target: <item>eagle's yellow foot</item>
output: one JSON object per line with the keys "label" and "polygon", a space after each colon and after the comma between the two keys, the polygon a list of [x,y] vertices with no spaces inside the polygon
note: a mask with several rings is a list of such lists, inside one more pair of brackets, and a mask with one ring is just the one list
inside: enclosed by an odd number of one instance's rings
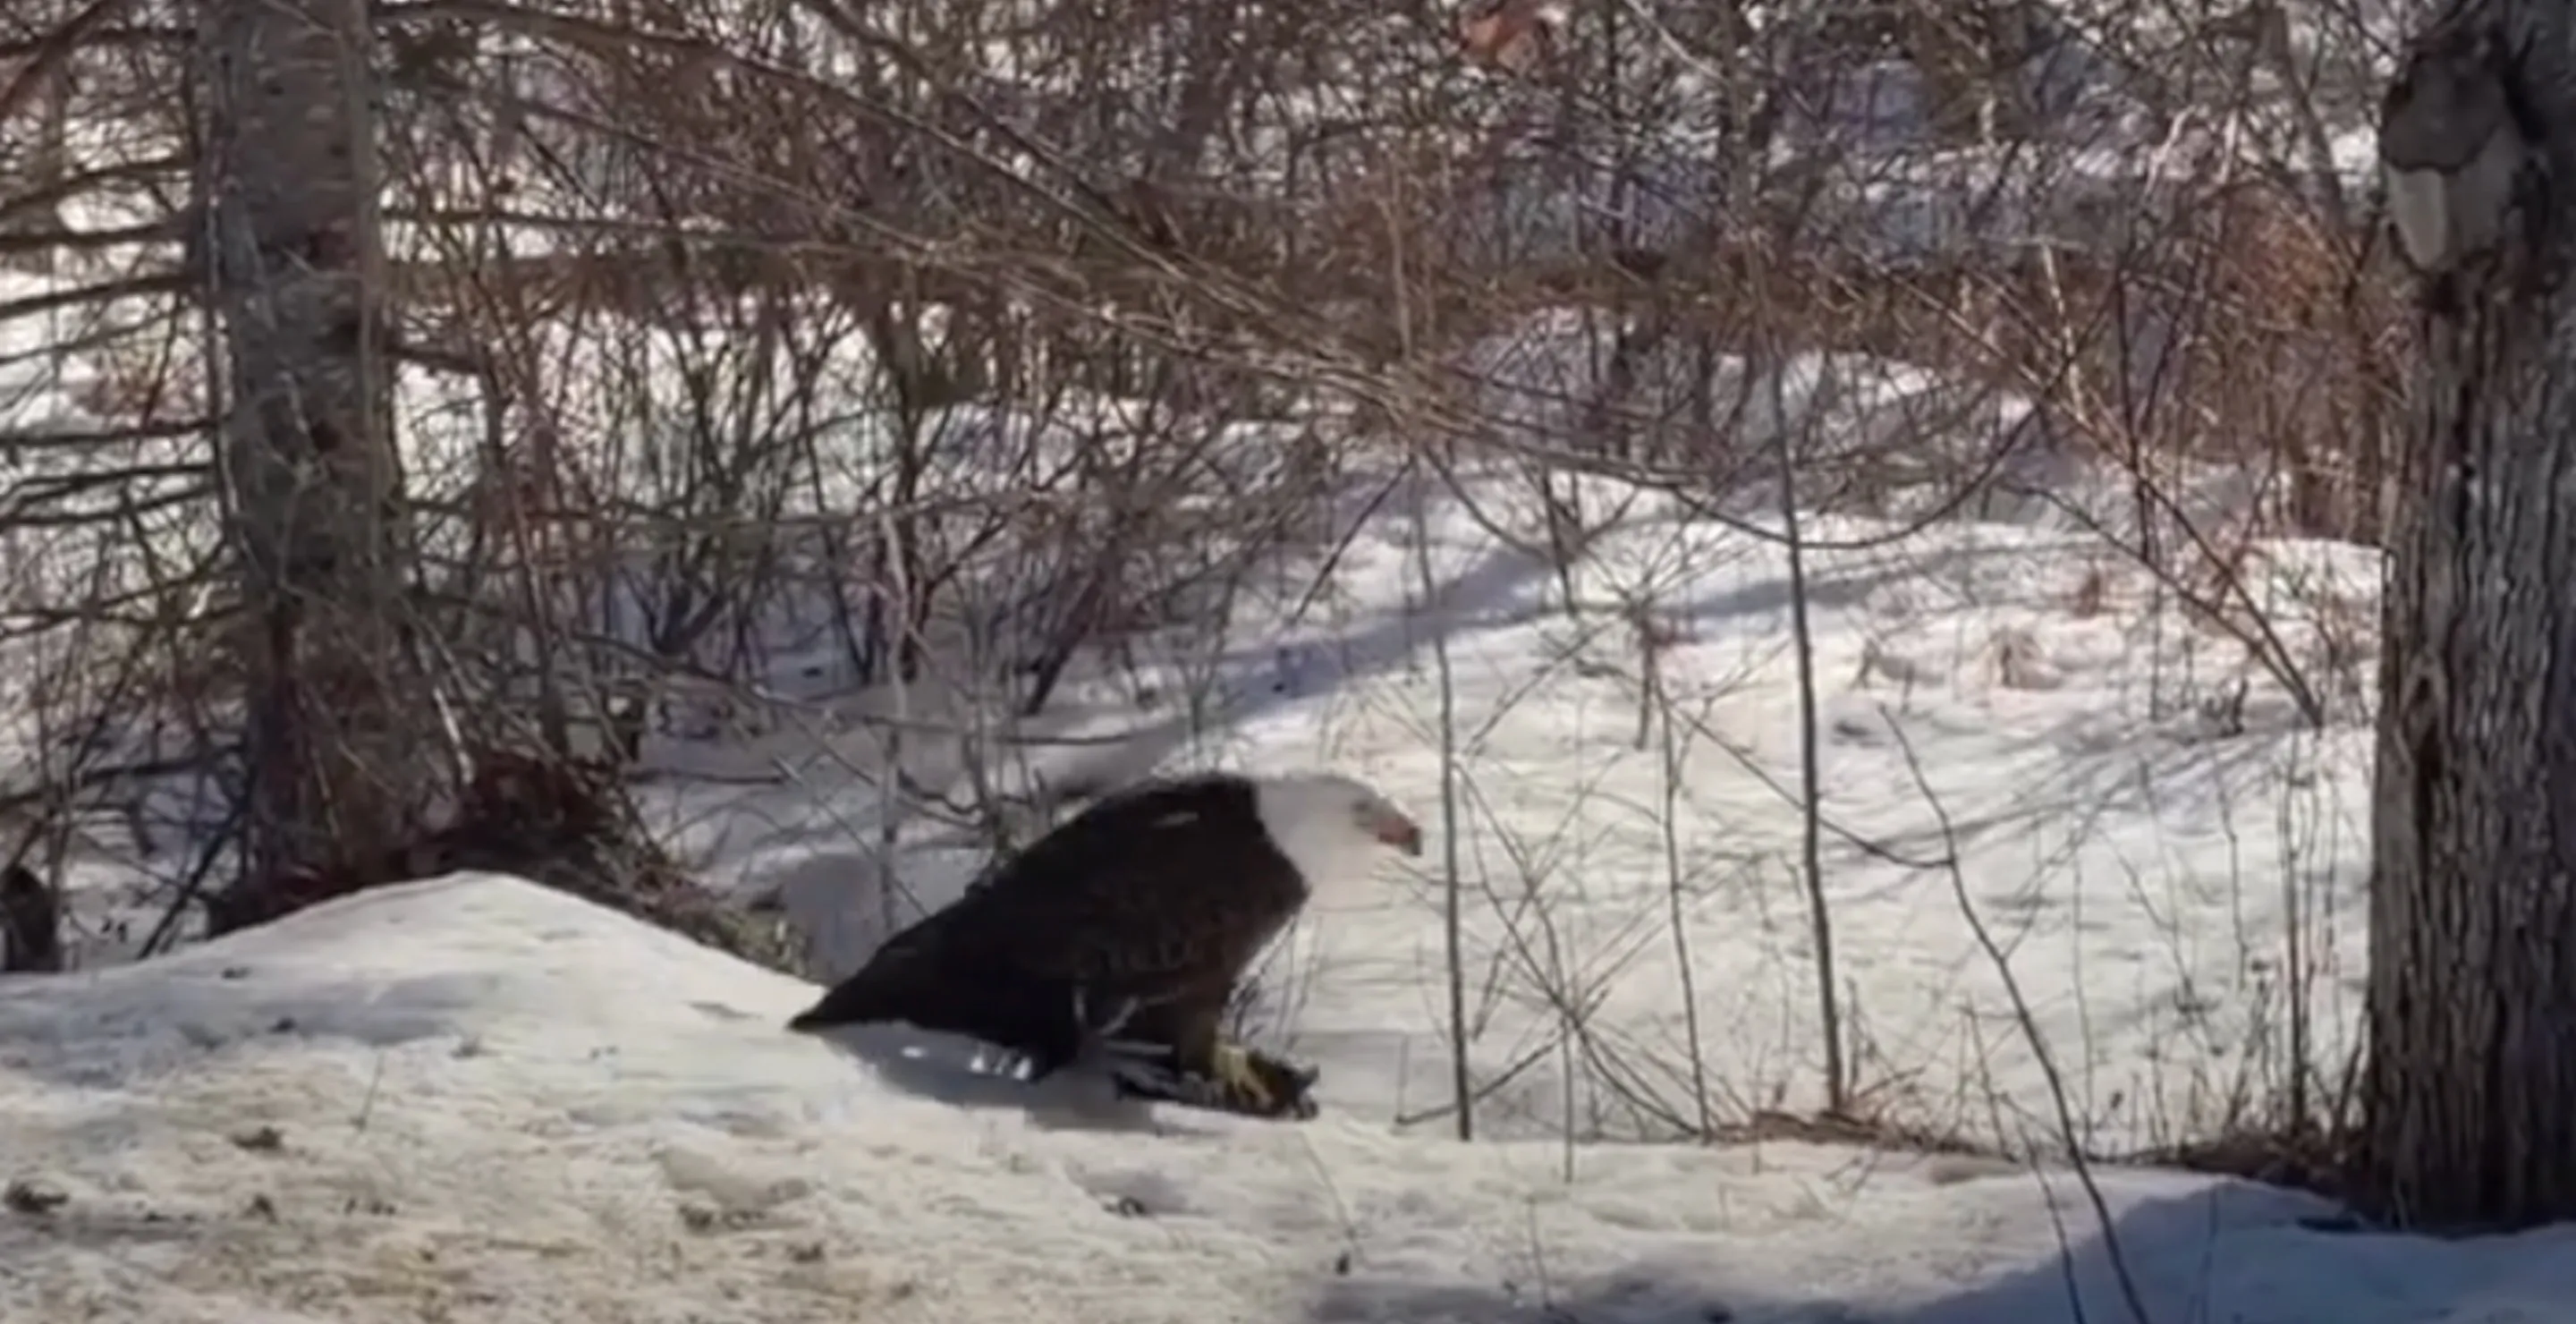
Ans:
{"label": "eagle's yellow foot", "polygon": [[[1320,1073],[1314,1068],[1304,1067],[1222,1040],[1197,1055],[1182,1054],[1167,1045],[1142,1041],[1107,1041],[1113,1077],[1121,1097],[1156,1099],[1207,1109],[1263,1118],[1309,1120],[1320,1112],[1310,1092]],[[1194,1055],[1198,1066],[1183,1065]]]}
{"label": "eagle's yellow foot", "polygon": [[1211,1076],[1236,1105],[1263,1114],[1278,1112],[1278,1101],[1250,1052],[1238,1044],[1220,1041],[1211,1054]]}

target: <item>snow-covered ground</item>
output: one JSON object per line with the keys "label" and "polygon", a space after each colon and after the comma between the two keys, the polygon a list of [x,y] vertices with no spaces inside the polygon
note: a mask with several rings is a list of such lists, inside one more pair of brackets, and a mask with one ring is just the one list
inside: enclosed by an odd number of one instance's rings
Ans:
{"label": "snow-covered ground", "polygon": [[2565,1229],[2508,1240],[2441,1242],[2320,1230],[2318,1201],[2231,1182],[2136,1170],[2096,1170],[2108,1231],[2072,1172],[1797,1146],[1580,1148],[1398,1137],[1347,1113],[1296,1126],[1088,1101],[1078,1081],[1040,1098],[1012,1098],[899,1032],[839,1050],[777,1028],[812,990],[519,880],[461,874],[349,899],[156,961],[67,978],[0,982],[0,1320],[234,1324],[446,1320],[510,1324],[748,1320],[960,1324],[1037,1319],[1079,1324],[1374,1321],[1407,1324],[2020,1324],[2133,1319],[2123,1275],[2152,1324],[2536,1324],[2576,1317],[2576,1237]]}
{"label": "snow-covered ground", "polygon": [[[1659,1140],[1823,1102],[1819,959],[1805,877],[1799,681],[1787,563],[1759,499],[1716,513],[1603,480],[1557,481],[1605,531],[1563,575],[1538,552],[1549,525],[1529,478],[1506,467],[1467,473],[1457,490],[1406,486],[1368,507],[1317,586],[1304,564],[1251,587],[1235,619],[1187,624],[1130,641],[1131,667],[1086,658],[1044,716],[985,744],[990,773],[1103,783],[1181,765],[1333,765],[1367,776],[1424,820],[1435,846],[1424,858],[1323,896],[1264,971],[1253,1036],[1320,1065],[1325,1107],[1382,1126],[1452,1129],[1448,980],[1464,983],[1479,1136]],[[1852,513],[1803,521],[1819,739],[1819,855],[1841,1035],[1860,1109],[1886,1120],[2030,1149],[2064,1140],[2024,1015],[2065,1085],[2082,1144],[2115,1154],[2209,1133],[2286,1091],[2292,1022],[2303,1018],[2308,1066],[2330,1078],[2347,1057],[2362,978],[2375,556],[2352,547],[2252,539],[2228,565],[2244,592],[2219,614],[2194,611],[2113,545],[2135,493],[2072,458],[2027,448],[2007,468],[2027,496],[1988,495],[1919,527]],[[782,896],[830,972],[855,968],[887,930],[949,900],[983,857],[917,805],[898,808],[891,873],[879,860],[890,717],[913,781],[961,803],[974,799],[955,726],[994,720],[990,698],[930,679],[899,693],[847,693],[831,650],[783,644],[774,704],[733,706],[722,742],[660,740],[647,761],[686,770],[644,788],[656,823],[715,886]],[[2003,401],[1936,436],[1919,420],[1920,372],[1811,355],[1781,385],[1717,375],[1769,406],[1760,418],[1904,458],[1921,476],[1881,513],[1932,515],[2009,429]],[[1525,430],[1562,431],[1546,399],[1595,393],[1569,328],[1541,318],[1486,370],[1531,395],[1492,406]],[[116,959],[150,933],[160,908],[103,914],[120,868],[85,850],[73,856],[83,965]],[[2218,545],[2237,545],[2249,479],[2215,469],[2166,493]],[[19,361],[13,421],[34,428],[77,392]],[[2249,653],[2249,639],[2277,652],[2323,705],[2321,728]],[[1442,818],[1443,703],[1451,713],[1456,820]],[[1282,446],[1250,425],[1223,452],[1247,465]],[[1656,638],[1656,702],[1642,700],[1641,615]],[[1454,957],[1445,928],[1453,839],[1461,930]],[[2188,574],[2203,598],[2229,599],[2211,565]],[[414,382],[413,433],[443,416]],[[2025,1006],[2016,1009],[1978,924],[2004,958]]]}
{"label": "snow-covered ground", "polygon": [[[1822,1100],[1816,949],[1803,877],[1798,682],[1785,558],[1774,544],[1656,496],[1594,484],[1586,505],[1628,513],[1570,575],[1580,614],[1567,615],[1554,569],[1486,526],[1536,530],[1525,487],[1499,479],[1388,502],[1340,555],[1330,600],[1297,624],[1251,619],[1232,630],[1213,702],[1140,711],[1101,676],[1070,691],[1050,730],[1092,742],[1019,751],[1044,780],[1117,781],[1159,766],[1335,766],[1371,779],[1425,822],[1432,848],[1358,886],[1327,889],[1265,967],[1256,1036],[1321,1064],[1325,1107],[1373,1123],[1451,1129],[1445,914],[1454,838],[1478,1135],[1647,1140]],[[2005,959],[2090,1147],[2120,1153],[2214,1130],[2284,1086],[2293,998],[2310,1017],[2310,1059],[2329,1072],[2344,1059],[2362,978],[2368,748],[2366,705],[2337,703],[2321,731],[2215,627],[2154,603],[2152,580],[2086,534],[2037,525],[1946,523],[1915,531],[1852,517],[1809,521],[1807,571],[1818,709],[1821,859],[1844,1041],[1868,1112],[2021,1147],[2060,1139],[2042,1070],[1977,924]],[[952,898],[983,857],[946,832],[906,827],[889,907],[875,860],[883,735],[852,728],[887,696],[789,709],[796,723],[720,761],[754,786],[669,780],[647,788],[666,830],[723,886],[781,893],[832,972],[855,968],[886,930]],[[2348,631],[2375,618],[2376,565],[2356,549],[2278,544],[2244,560],[2248,587],[2314,687],[2367,661]],[[1640,649],[1622,601],[1651,604],[1660,695],[1641,727]],[[958,785],[954,744],[913,736],[908,766],[925,785]],[[1189,679],[1148,652],[1123,682],[1180,693]],[[1443,693],[1450,704],[1458,814],[1442,817]],[[925,714],[953,696],[913,694]]]}

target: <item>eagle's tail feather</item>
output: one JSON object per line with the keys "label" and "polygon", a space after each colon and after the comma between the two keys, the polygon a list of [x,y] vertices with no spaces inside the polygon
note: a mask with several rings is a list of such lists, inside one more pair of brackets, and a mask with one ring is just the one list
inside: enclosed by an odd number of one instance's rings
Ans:
{"label": "eagle's tail feather", "polygon": [[926,923],[898,935],[878,950],[860,970],[829,989],[816,1003],[787,1022],[788,1030],[809,1033],[845,1026],[913,1019],[925,1004],[936,1006],[939,1000],[924,984],[936,982],[942,947],[935,927]]}
{"label": "eagle's tail feather", "polygon": [[817,1002],[788,1021],[786,1028],[794,1032],[811,1033],[844,1026],[879,1022],[898,1018],[889,1013],[883,987],[878,981],[856,978],[833,987]]}
{"label": "eagle's tail feather", "polygon": [[866,965],[786,1023],[791,1033],[824,1034],[846,1027],[900,1022],[920,1030],[969,1037],[1025,1057],[1034,1073],[1042,1075],[1074,1057],[1080,1037],[1060,982],[1034,979],[960,960],[933,918],[889,941]]}

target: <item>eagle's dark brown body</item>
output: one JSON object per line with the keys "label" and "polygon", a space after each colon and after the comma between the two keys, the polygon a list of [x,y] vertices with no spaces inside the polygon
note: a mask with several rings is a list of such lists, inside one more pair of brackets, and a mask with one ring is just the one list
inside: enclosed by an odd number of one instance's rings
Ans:
{"label": "eagle's dark brown body", "polygon": [[[1129,1043],[1168,1047],[1177,1070],[1237,1087],[1247,1065],[1270,1087],[1250,1089],[1249,1111],[1302,1109],[1303,1099],[1277,1099],[1283,1075],[1298,1095],[1312,1075],[1240,1053],[1227,1062],[1219,1022],[1243,972],[1309,900],[1310,881],[1295,854],[1329,858],[1345,837],[1419,850],[1418,831],[1364,786],[1337,776],[1276,780],[1207,774],[1146,783],[1097,801],[971,886],[957,902],[896,934],[861,968],[788,1024],[800,1032],[891,1020],[973,1038],[1020,1053],[1038,1078],[1068,1064],[1105,1032]],[[1292,826],[1285,846],[1272,824],[1315,824],[1323,836]]]}

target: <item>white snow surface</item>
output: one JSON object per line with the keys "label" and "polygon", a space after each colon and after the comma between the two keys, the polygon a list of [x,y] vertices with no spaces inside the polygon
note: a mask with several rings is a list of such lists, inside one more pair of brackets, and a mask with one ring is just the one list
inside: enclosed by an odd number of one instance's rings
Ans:
{"label": "white snow surface", "polygon": [[[780,894],[829,971],[853,970],[893,928],[951,900],[985,858],[918,805],[888,806],[885,763],[955,804],[980,803],[955,732],[1016,728],[980,746],[991,777],[1109,782],[1180,767],[1329,768],[1366,778],[1425,825],[1424,857],[1376,862],[1367,885],[1327,887],[1260,973],[1258,1042],[1319,1064],[1326,1109],[1397,1128],[1446,1129],[1454,1045],[1465,1042],[1483,1137],[1646,1140],[1823,1102],[1819,954],[1810,914],[1792,583],[1778,543],[1650,490],[1558,476],[1604,533],[1563,573],[1536,553],[1550,526],[1527,477],[1495,465],[1463,473],[1458,493],[1408,490],[1332,529],[1331,574],[1290,563],[1245,589],[1232,617],[1170,622],[1084,659],[1035,721],[941,665],[906,692],[854,691],[816,601],[776,628],[766,707],[727,687],[711,701],[730,715],[652,742],[654,824],[716,888]],[[2020,1146],[2059,1138],[2034,1026],[2093,1150],[2125,1153],[2219,1129],[2287,1090],[2293,1001],[2304,1009],[2311,1098],[2333,1097],[2363,985],[2372,629],[2379,565],[2367,550],[2258,538],[2246,474],[2208,468],[2174,476],[2166,492],[2247,589],[2220,629],[2110,545],[2137,494],[2076,452],[2023,443],[2004,406],[1951,409],[1927,371],[1853,356],[1804,356],[1771,375],[1674,359],[1751,409],[1738,438],[1748,451],[1797,434],[1891,457],[1885,508],[1801,517],[1817,724],[1820,887],[1830,910],[1836,1015],[1856,1095],[1880,1117]],[[1602,388],[1599,344],[1569,315],[1540,318],[1485,359],[1499,416],[1537,435],[1568,434]],[[126,853],[114,823],[68,862],[78,966],[130,955],[168,907],[165,894],[118,902],[109,893],[195,855],[185,838]],[[1075,427],[959,411],[957,437],[1056,451],[1145,435],[1118,422],[1132,401]],[[1295,432],[1244,424],[1211,451],[1244,476],[1281,464]],[[21,424],[84,423],[60,363],[23,381]],[[2310,726],[2245,640],[2276,640],[2326,709]],[[415,375],[405,405],[417,461],[435,470],[445,414]],[[1656,657],[1662,712],[1642,730],[1637,605],[1671,638]],[[1952,484],[1905,474],[1985,472],[1992,460],[2013,474],[1959,519]],[[1449,1025],[1448,879],[1455,877],[1467,1033]],[[160,796],[168,823],[216,821],[210,784],[189,781]],[[1021,595],[1058,581],[1007,557],[975,570]],[[25,704],[0,746],[41,748],[40,713]],[[14,544],[0,550],[62,570],[97,560]],[[1972,932],[1972,912],[2012,967],[2020,1003]],[[56,670],[79,668],[90,639],[64,631]],[[2173,572],[2210,597],[2228,596],[2196,561]],[[1446,706],[1456,746],[1445,807],[1440,720]],[[849,474],[866,473],[867,430],[852,428]],[[1778,518],[1755,496],[1736,515],[1768,529]],[[638,619],[619,587],[601,617]],[[616,379],[582,359],[575,381]]]}
{"label": "white snow surface", "polygon": [[[1133,684],[1164,696],[1147,706],[1096,670],[1024,732],[1070,742],[1020,748],[1029,778],[1109,784],[1159,768],[1332,769],[1369,781],[1425,827],[1422,858],[1381,853],[1363,879],[1324,887],[1256,974],[1265,1001],[1248,1037],[1322,1066],[1321,1105],[1401,1130],[1450,1128],[1448,879],[1454,873],[1478,1137],[1671,1140],[1704,1120],[1821,1107],[1823,1024],[1804,858],[1798,675],[1788,570],[1778,546],[1650,492],[1590,483],[1586,510],[1626,513],[1563,578],[1527,547],[1545,536],[1526,483],[1474,478],[1456,495],[1395,496],[1336,553],[1334,575],[1302,619],[1253,615],[1207,637],[1211,658],[1140,646]],[[2305,1010],[2309,1066],[2329,1083],[2346,1058],[2364,981],[2370,714],[2351,689],[2369,677],[2378,565],[2357,548],[2261,541],[2237,571],[2328,716],[2314,727],[2236,638],[2176,609],[2170,593],[2091,534],[2050,526],[2039,509],[2024,524],[1809,517],[1804,569],[1818,703],[1820,862],[1853,1092],[1877,1116],[2017,1147],[2059,1140],[2047,1067],[2063,1079],[2081,1141],[2097,1153],[2130,1153],[2222,1130],[2285,1090],[2293,1001]],[[672,839],[721,887],[778,890],[832,973],[857,968],[892,926],[951,901],[985,856],[906,821],[889,872],[877,849],[886,703],[880,694],[792,710],[770,740],[699,751],[698,769],[762,785],[663,782],[645,789]],[[1652,603],[1662,703],[1639,745],[1640,671],[1626,602]],[[972,799],[952,746],[912,735],[903,752],[912,781]],[[943,715],[956,697],[925,683],[908,696],[915,716]],[[1453,813],[1443,807],[1443,702],[1454,726]],[[2010,968],[2020,1002],[1975,934],[1980,925]],[[1217,680],[1205,703],[1178,701],[1197,675]]]}
{"label": "white snow surface", "polygon": [[[68,977],[0,980],[0,1175],[16,1188],[0,1222],[0,1319],[14,1324],[471,1320],[497,1324],[720,1321],[962,1324],[1361,1321],[1479,1324],[2017,1324],[2130,1319],[2100,1224],[2071,1172],[1795,1145],[1724,1148],[1452,1142],[1331,1115],[1302,1126],[1084,1102],[1082,1081],[1043,1093],[997,1084],[892,1031],[849,1052],[778,1028],[816,990],[516,878],[455,874],[346,899],[154,961]],[[2319,1201],[2239,1183],[2149,1171],[2096,1169],[2114,1240],[2149,1320],[2284,1324],[2523,1324],[2576,1319],[2576,1233],[2445,1242],[2309,1230]]]}

